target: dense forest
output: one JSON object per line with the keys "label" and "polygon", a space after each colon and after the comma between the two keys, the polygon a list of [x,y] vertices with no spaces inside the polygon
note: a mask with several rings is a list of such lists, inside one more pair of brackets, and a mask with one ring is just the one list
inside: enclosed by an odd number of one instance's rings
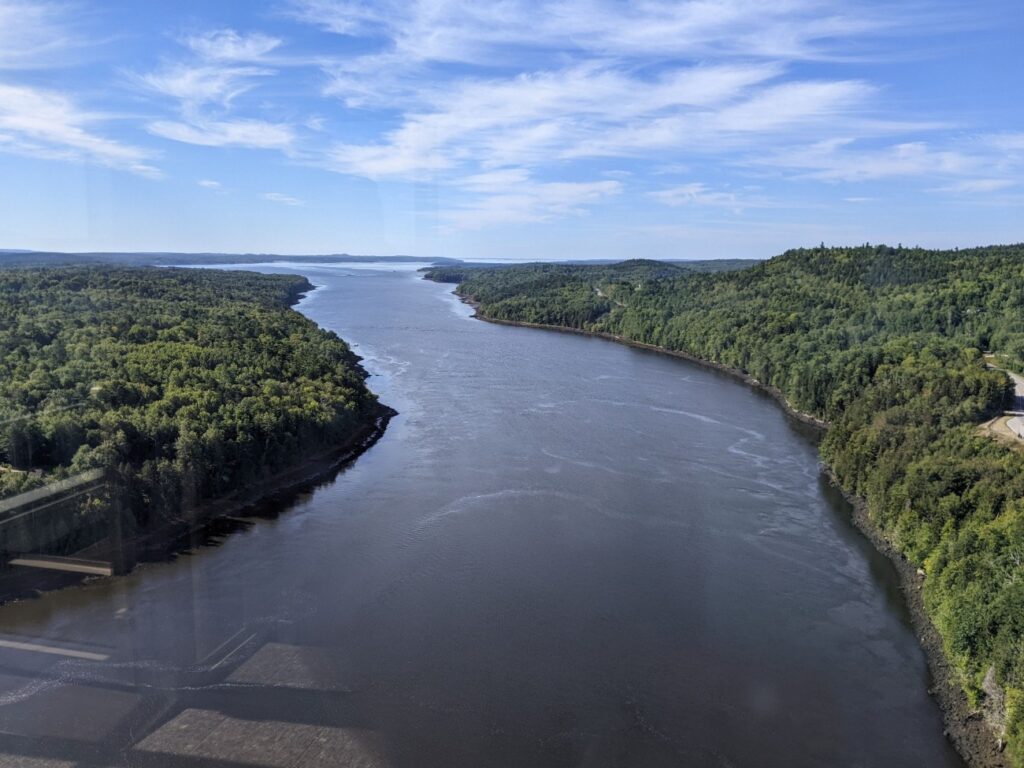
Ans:
{"label": "dense forest", "polygon": [[365,386],[365,374],[344,341],[288,307],[312,287],[303,277],[202,270],[82,266],[60,268],[0,269],[0,495],[10,495],[64,476],[99,467],[120,480],[138,524],[185,510],[280,471],[318,451],[343,444],[370,426],[384,410]]}
{"label": "dense forest", "polygon": [[586,282],[647,279],[657,277],[669,277],[695,273],[712,273],[738,270],[758,264],[757,260],[740,259],[698,260],[683,262],[668,262],[645,259],[634,259],[616,263],[563,262],[514,263],[488,264],[484,262],[466,262],[447,264],[439,264],[421,269],[427,278],[439,282],[461,283],[474,274],[483,270],[491,272],[508,270],[510,281],[531,280],[538,289],[548,289],[582,280]]}
{"label": "dense forest", "polygon": [[821,453],[844,488],[866,500],[869,516],[886,538],[924,573],[924,602],[972,704],[983,710],[1006,741],[1013,765],[1024,766],[1024,453],[979,435],[978,424],[1001,411],[1010,393],[1007,375],[986,366],[983,352],[992,350],[1011,368],[1024,369],[1024,245],[948,251],[866,246],[794,250],[745,270],[713,274],[674,273],[646,262],[628,262],[619,268],[534,266],[466,272],[457,291],[478,303],[481,317],[571,327],[679,351],[743,371],[781,392],[794,408],[831,422]]}

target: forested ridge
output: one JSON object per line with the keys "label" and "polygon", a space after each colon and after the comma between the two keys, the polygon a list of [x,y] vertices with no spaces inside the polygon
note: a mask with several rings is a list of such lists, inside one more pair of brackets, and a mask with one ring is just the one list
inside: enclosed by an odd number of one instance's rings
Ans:
{"label": "forested ridge", "polygon": [[0,269],[0,496],[23,491],[56,478],[98,467],[120,478],[138,523],[144,526],[155,515],[173,514],[266,478],[320,451],[347,443],[385,411],[364,385],[366,375],[345,343],[289,307],[312,286],[302,277],[227,271],[93,267]]}
{"label": "forested ridge", "polygon": [[864,246],[794,250],[745,270],[716,274],[671,274],[646,262],[620,267],[579,267],[569,270],[538,266],[467,272],[457,291],[477,303],[481,317],[560,326],[607,334],[684,353],[735,368],[780,391],[794,408],[831,422],[821,453],[844,488],[866,500],[869,517],[891,543],[926,574],[922,587],[925,605],[969,697],[1004,739],[1013,765],[1024,766],[1024,454],[980,435],[976,425],[1002,411],[1011,387],[1005,374],[987,368],[982,354],[988,349],[1003,355],[1008,367],[1024,370],[1024,245],[949,251]]}
{"label": "forested ridge", "polygon": [[[743,269],[754,265],[758,261],[741,259],[697,260],[685,262],[665,262],[648,259],[634,259],[612,264],[561,263],[539,262],[526,264],[506,263],[488,265],[483,262],[466,262],[455,264],[441,264],[421,269],[427,278],[434,281],[459,283],[482,271],[492,272],[510,270],[512,280],[529,279],[537,288],[548,289],[578,280],[593,281],[649,279],[655,277],[671,277],[694,273],[713,273]],[[519,288],[527,288],[521,282]]]}

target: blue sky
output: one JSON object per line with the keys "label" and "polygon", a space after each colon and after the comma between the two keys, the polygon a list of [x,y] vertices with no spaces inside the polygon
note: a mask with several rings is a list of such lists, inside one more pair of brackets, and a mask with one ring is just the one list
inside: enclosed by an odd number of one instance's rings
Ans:
{"label": "blue sky", "polygon": [[1024,240],[1024,6],[1018,0],[902,2],[799,0],[558,1],[354,0],[35,2],[0,0],[0,247],[66,250],[141,250],[438,255],[483,259],[766,257],[799,245],[883,242],[949,247]]}

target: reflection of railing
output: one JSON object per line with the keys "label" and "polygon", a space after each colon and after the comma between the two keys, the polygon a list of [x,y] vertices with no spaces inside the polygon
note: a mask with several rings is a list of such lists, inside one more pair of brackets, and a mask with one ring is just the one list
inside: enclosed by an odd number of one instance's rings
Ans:
{"label": "reflection of railing", "polygon": [[102,470],[96,469],[49,484],[43,487],[20,494],[0,501],[0,525],[4,524],[6,515],[19,512],[26,513],[38,508],[38,502],[55,503],[66,500],[70,492],[74,491],[76,496],[89,491],[103,480],[104,474]]}
{"label": "reflection of railing", "polygon": [[91,470],[0,501],[0,565],[97,575],[109,575],[127,570],[131,564],[122,536],[123,524],[117,491],[103,470]]}

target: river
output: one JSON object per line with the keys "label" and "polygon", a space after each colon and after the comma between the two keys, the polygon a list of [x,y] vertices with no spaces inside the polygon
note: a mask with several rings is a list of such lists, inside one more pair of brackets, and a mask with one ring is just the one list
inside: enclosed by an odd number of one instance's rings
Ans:
{"label": "river", "polygon": [[962,766],[948,742],[892,567],[850,524],[848,507],[820,472],[813,431],[788,417],[770,398],[736,380],[683,361],[597,339],[483,323],[444,286],[422,281],[412,269],[308,265],[260,269],[305,274],[319,287],[298,308],[351,343],[372,375],[368,384],[399,413],[377,444],[329,483],[264,510],[240,531],[120,578],[99,580],[0,608],[0,765],[42,768],[317,766],[499,767],[604,766],[838,767]]}

